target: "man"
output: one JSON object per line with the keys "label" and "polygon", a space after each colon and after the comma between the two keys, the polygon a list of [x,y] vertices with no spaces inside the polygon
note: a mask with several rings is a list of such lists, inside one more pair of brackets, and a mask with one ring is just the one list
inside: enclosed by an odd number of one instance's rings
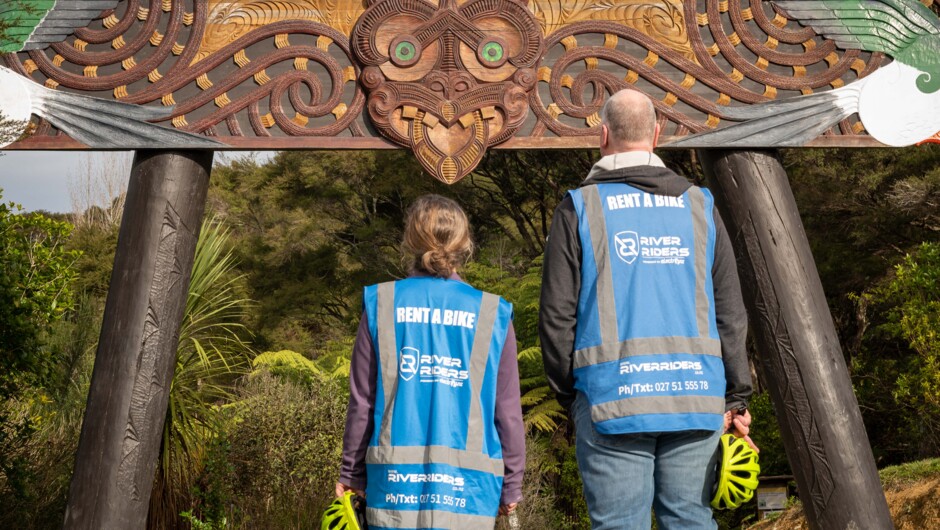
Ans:
{"label": "man", "polygon": [[652,505],[660,529],[716,529],[710,507],[719,435],[733,425],[737,435],[747,437],[750,416],[745,407],[752,390],[745,348],[747,324],[732,248],[710,193],[670,171],[653,152],[660,132],[652,102],[640,92],[627,89],[614,94],[603,107],[600,146],[602,156],[578,190],[571,191],[556,209],[546,249],[541,297],[540,334],[548,381],[575,424],[578,463],[594,530],[649,528]]}

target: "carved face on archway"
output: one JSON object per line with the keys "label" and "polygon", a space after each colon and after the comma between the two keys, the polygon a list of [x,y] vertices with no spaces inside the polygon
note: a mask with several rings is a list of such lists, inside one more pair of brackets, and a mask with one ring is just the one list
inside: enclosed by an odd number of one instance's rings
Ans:
{"label": "carved face on archway", "polygon": [[449,183],[462,178],[477,165],[488,147],[509,138],[522,123],[528,112],[528,93],[536,83],[535,65],[542,53],[542,30],[525,4],[515,0],[440,0],[439,5],[423,0],[374,0],[360,17],[352,33],[351,46],[364,68],[360,79],[369,93],[368,111],[373,124],[389,139],[412,150],[428,172]]}

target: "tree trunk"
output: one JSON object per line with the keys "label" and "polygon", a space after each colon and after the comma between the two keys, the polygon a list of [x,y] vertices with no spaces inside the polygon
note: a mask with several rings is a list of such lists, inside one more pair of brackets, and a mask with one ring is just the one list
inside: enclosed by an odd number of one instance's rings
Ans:
{"label": "tree trunk", "polygon": [[64,529],[145,529],[151,492],[175,362],[180,324],[185,308],[199,229],[204,212],[213,151],[170,151],[138,150],[133,163],[88,400],[71,483]]}
{"label": "tree trunk", "polygon": [[732,237],[751,324],[759,350],[760,363],[767,380],[788,457],[797,480],[801,500],[811,528],[822,530],[851,529],[888,529],[893,527],[864,426],[823,289],[784,169],[773,152],[706,150],[698,152],[722,216]]}

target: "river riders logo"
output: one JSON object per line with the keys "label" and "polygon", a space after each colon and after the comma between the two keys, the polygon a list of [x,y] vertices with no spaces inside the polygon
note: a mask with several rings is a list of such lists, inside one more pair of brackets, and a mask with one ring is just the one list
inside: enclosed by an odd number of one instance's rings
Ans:
{"label": "river riders logo", "polygon": [[420,354],[417,349],[409,347],[403,347],[400,353],[400,357],[399,370],[401,378],[406,381],[410,381],[417,372],[417,361]]}
{"label": "river riders logo", "polygon": [[628,265],[632,265],[638,257],[643,264],[669,264],[682,265],[690,255],[690,249],[682,244],[681,238],[674,236],[642,236],[633,231],[622,231],[614,234],[614,244],[617,256]]}
{"label": "river riders logo", "polygon": [[417,375],[421,383],[441,383],[454,387],[462,387],[465,381],[469,379],[469,371],[463,367],[463,361],[458,358],[435,354],[423,354],[414,347],[402,347],[399,356],[399,375],[405,381],[409,381]]}
{"label": "river riders logo", "polygon": [[636,259],[639,253],[639,238],[637,233],[632,231],[623,231],[615,234],[614,238],[617,254],[619,258],[628,264],[632,264]]}

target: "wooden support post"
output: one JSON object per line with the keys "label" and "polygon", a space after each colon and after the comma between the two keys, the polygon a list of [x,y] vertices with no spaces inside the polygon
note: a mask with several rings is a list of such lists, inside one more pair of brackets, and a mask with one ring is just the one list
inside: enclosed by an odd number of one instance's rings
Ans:
{"label": "wooden support post", "polygon": [[72,478],[64,529],[145,529],[157,458],[175,364],[179,329],[186,303],[199,228],[204,212],[213,151],[138,151],[133,163],[89,395]]}
{"label": "wooden support post", "polygon": [[787,452],[810,527],[818,530],[853,529],[889,529],[893,526],[836,331],[786,174],[774,152],[711,150],[698,152],[720,211],[732,237],[752,330],[756,336],[762,370],[768,383]]}

